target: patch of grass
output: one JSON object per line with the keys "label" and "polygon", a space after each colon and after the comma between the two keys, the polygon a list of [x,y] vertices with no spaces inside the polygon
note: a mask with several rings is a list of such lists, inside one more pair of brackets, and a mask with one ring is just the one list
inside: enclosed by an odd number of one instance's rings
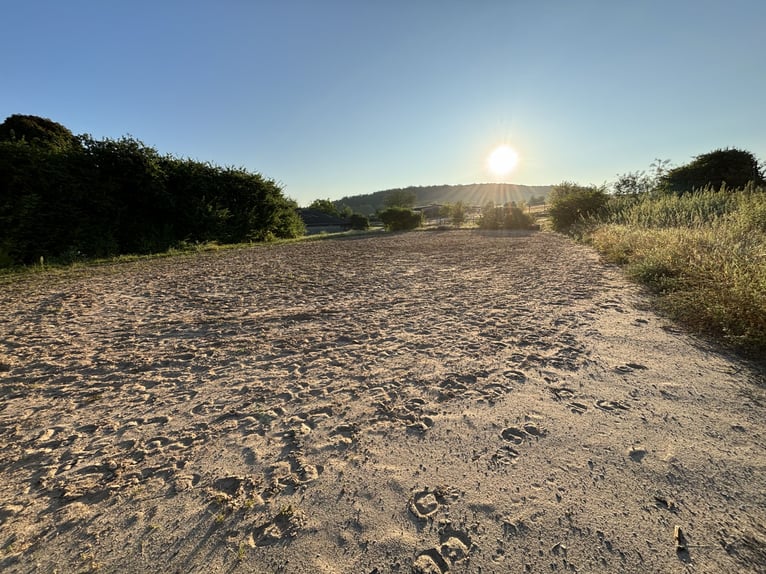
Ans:
{"label": "patch of grass", "polygon": [[747,355],[762,358],[766,353],[766,193],[749,191],[719,193],[710,190],[677,198],[646,198],[592,226],[586,237],[607,260],[622,265],[630,277],[652,289],[657,294],[661,310],[697,332],[715,336]]}

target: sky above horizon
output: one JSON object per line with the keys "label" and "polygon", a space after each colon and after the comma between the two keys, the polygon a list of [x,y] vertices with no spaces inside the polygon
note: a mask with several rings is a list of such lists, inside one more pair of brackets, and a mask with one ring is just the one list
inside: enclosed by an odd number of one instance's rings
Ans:
{"label": "sky above horizon", "polygon": [[[527,185],[548,185],[570,180],[586,185],[609,183],[625,172],[644,170],[658,157],[679,166],[711,150],[735,146],[766,160],[766,67],[765,2],[761,0],[650,0],[635,2],[607,0],[463,0],[336,0],[102,1],[4,0],[2,6],[0,121],[11,114],[39,115],[59,122],[77,134],[87,133],[98,139],[131,135],[164,154],[253,170],[281,184],[286,195],[305,205],[318,198],[334,199],[412,185],[462,184],[501,181]],[[518,153],[517,166],[505,176],[491,171],[486,162],[492,151],[504,143]]]}

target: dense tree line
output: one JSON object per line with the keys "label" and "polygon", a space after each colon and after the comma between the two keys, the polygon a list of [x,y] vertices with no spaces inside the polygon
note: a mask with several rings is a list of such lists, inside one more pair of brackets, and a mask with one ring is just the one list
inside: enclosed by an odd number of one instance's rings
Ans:
{"label": "dense tree line", "polygon": [[294,202],[286,198],[278,184],[246,169],[226,167],[160,154],[154,149],[131,137],[97,140],[87,135],[74,135],[65,127],[43,117],[13,115],[0,125],[0,265],[24,264],[44,258],[62,260],[86,257],[102,257],[121,254],[160,252],[184,242],[209,242],[231,243],[300,236],[304,230]]}

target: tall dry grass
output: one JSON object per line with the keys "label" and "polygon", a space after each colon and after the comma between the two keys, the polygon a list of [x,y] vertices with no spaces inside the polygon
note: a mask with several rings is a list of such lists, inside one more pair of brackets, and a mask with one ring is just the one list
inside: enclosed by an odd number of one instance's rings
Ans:
{"label": "tall dry grass", "polygon": [[589,229],[588,239],[608,260],[624,266],[629,276],[653,289],[657,294],[663,311],[698,332],[714,335],[742,351],[759,358],[766,357],[766,190],[750,189],[735,192],[707,190],[681,196],[630,198],[614,198],[605,215]]}

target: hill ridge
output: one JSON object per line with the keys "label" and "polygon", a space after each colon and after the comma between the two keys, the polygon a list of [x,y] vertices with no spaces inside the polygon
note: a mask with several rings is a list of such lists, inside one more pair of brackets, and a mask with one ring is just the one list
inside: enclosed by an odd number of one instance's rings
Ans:
{"label": "hill ridge", "polygon": [[419,186],[412,186],[382,190],[371,193],[344,197],[334,202],[339,207],[347,205],[357,212],[371,215],[378,209],[383,208],[385,199],[390,193],[398,191],[406,191],[414,193],[416,205],[424,205],[436,203],[455,203],[460,200],[469,205],[483,205],[490,202],[497,204],[502,204],[513,202],[529,201],[533,197],[547,197],[552,185],[533,186],[508,183],[474,183],[472,184],[450,184]]}

